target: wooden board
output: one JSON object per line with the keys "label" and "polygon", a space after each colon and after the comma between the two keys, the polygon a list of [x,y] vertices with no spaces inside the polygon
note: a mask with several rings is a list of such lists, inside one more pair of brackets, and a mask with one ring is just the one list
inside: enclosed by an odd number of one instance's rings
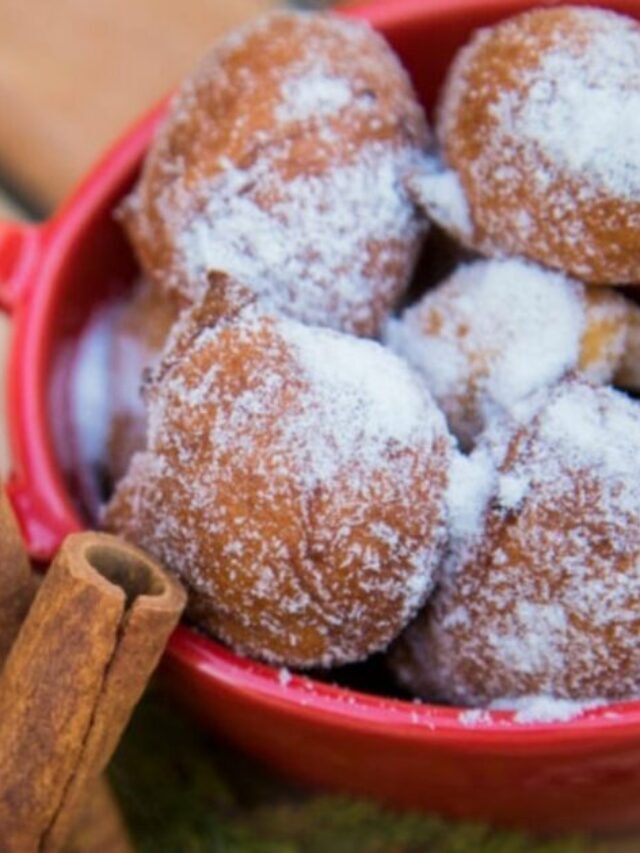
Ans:
{"label": "wooden board", "polygon": [[192,68],[209,44],[226,31],[275,4],[273,0],[0,0],[0,175],[46,210],[59,201],[111,140]]}

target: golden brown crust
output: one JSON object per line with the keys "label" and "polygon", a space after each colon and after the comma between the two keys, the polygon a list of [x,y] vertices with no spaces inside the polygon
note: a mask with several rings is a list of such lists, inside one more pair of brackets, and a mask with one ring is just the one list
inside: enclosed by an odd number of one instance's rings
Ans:
{"label": "golden brown crust", "polygon": [[608,288],[595,288],[587,287],[584,291],[584,307],[585,313],[584,328],[580,344],[579,358],[576,367],[579,373],[597,383],[611,383],[623,359],[633,321],[634,305],[620,294]]}
{"label": "golden brown crust", "polygon": [[473,224],[467,241],[488,255],[501,253],[521,255],[595,284],[640,283],[640,252],[637,239],[640,203],[629,182],[637,182],[640,168],[636,144],[625,145],[640,102],[640,26],[630,19],[601,10],[563,7],[527,12],[478,33],[458,55],[450,71],[441,102],[438,131],[448,165],[456,172],[467,199]]}

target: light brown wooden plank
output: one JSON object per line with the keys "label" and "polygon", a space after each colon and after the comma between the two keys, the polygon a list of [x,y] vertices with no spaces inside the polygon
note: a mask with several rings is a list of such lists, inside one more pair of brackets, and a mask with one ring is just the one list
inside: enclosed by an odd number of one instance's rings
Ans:
{"label": "light brown wooden plank", "polygon": [[48,207],[60,200],[113,138],[193,67],[208,45],[230,28],[274,5],[274,0],[54,0],[0,0],[0,170]]}

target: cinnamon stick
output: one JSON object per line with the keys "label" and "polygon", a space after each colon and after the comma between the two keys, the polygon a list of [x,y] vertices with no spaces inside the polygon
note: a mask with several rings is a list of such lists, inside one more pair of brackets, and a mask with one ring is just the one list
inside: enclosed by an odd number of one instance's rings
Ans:
{"label": "cinnamon stick", "polygon": [[59,851],[68,835],[88,789],[106,766],[183,609],[186,595],[180,585],[144,553],[108,534],[82,533],[68,537],[45,577],[0,677],[0,851]]}
{"label": "cinnamon stick", "polygon": [[[0,484],[0,671],[34,598],[37,588],[36,575],[32,572],[29,559],[16,518],[4,489]],[[105,777],[100,777],[87,795],[66,847],[66,853],[132,853],[132,847],[117,804]]]}
{"label": "cinnamon stick", "polygon": [[4,662],[30,606],[36,590],[36,582],[31,570],[31,566],[12,507],[3,488],[0,485],[0,670]]}
{"label": "cinnamon stick", "polygon": [[119,808],[106,776],[102,775],[95,781],[83,802],[78,816],[74,821],[70,838],[64,843],[64,853],[133,853],[133,848],[123,824]]}

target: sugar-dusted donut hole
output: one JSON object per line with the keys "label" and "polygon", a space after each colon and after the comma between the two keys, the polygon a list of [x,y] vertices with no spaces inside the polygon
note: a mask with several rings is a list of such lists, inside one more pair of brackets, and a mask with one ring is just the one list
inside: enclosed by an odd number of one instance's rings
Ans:
{"label": "sugar-dusted donut hole", "polygon": [[405,70],[382,37],[365,24],[330,15],[277,12],[261,18],[219,42],[179,91],[146,159],[138,186],[122,209],[122,217],[141,264],[158,287],[175,291],[188,303],[201,298],[210,271],[226,272],[242,281],[273,308],[299,320],[364,335],[376,336],[384,317],[408,285],[425,226],[403,186],[404,174],[414,168],[430,137],[425,118]]}
{"label": "sugar-dusted donut hole", "polygon": [[163,560],[190,587],[191,611],[199,626],[226,641],[238,651],[276,663],[297,667],[328,666],[359,660],[386,647],[417,612],[431,590],[446,542],[445,494],[453,447],[442,414],[406,365],[379,344],[265,313],[251,298],[232,315],[206,323],[206,305],[200,306],[196,324],[185,317],[148,389],[149,429],[147,452],[137,454],[106,511],[105,523]]}
{"label": "sugar-dusted donut hole", "polygon": [[576,370],[595,383],[610,383],[621,362],[626,345],[630,314],[636,307],[608,288],[590,289],[578,282],[528,262],[514,259],[470,262],[459,266],[448,278],[400,316],[389,321],[384,332],[385,342],[416,369],[445,413],[452,430],[467,449],[492,420],[528,394],[557,382],[567,371]]}
{"label": "sugar-dusted donut hole", "polygon": [[637,237],[640,226],[640,25],[632,19],[605,10],[565,6],[530,11],[477,32],[457,56],[450,68],[439,106],[438,134],[442,155],[440,167],[430,160],[412,180],[413,192],[431,216],[467,244],[490,256],[501,254],[523,256],[593,284],[640,284],[640,249]]}
{"label": "sugar-dusted donut hole", "polygon": [[391,663],[399,680],[418,695],[464,705],[485,705],[499,700],[504,707],[523,697],[539,696],[580,701],[619,700],[640,696],[640,407],[621,393],[572,379],[521,403],[510,422],[505,421],[463,465],[476,472],[463,481],[452,474],[454,493],[452,518],[457,530],[446,568],[433,598],[395,647]]}

